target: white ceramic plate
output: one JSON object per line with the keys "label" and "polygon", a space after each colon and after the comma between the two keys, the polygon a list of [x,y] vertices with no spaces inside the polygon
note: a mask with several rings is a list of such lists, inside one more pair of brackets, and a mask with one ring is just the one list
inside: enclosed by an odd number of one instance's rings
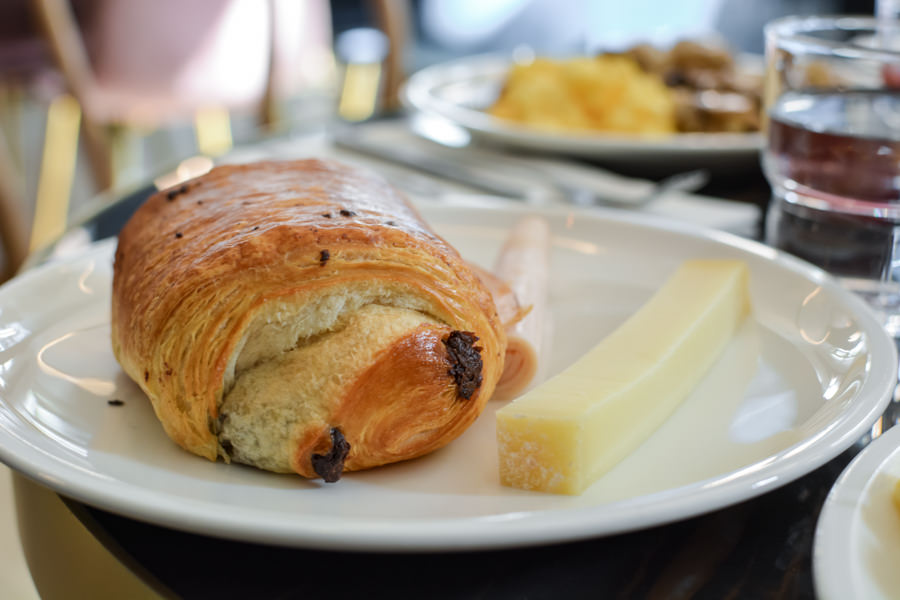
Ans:
{"label": "white ceramic plate", "polygon": [[763,137],[758,133],[687,133],[655,138],[639,138],[598,133],[560,133],[543,131],[493,117],[484,111],[498,96],[511,62],[507,57],[487,55],[460,59],[427,67],[412,75],[400,93],[407,106],[425,113],[440,116],[469,131],[472,135],[484,140],[524,149],[586,157],[617,163],[664,163],[668,164],[695,163],[706,168],[757,163]]}
{"label": "white ceramic plate", "polygon": [[814,543],[813,566],[816,591],[822,600],[840,600],[850,598],[864,598],[870,600],[897,598],[900,594],[900,572],[897,568],[897,558],[900,554],[900,512],[892,503],[893,489],[900,477],[900,427],[894,426],[864,449],[850,464],[841,475],[830,492],[818,521]]}
{"label": "white ceramic plate", "polygon": [[[560,372],[640,306],[683,259],[691,257],[741,257],[749,263],[754,314],[704,380],[680,408],[646,443],[579,497],[555,496],[503,488],[498,482],[492,403],[479,422],[449,446],[419,460],[349,475],[333,486],[205,460],[183,452],[167,439],[142,394],[117,366],[108,343],[112,241],[100,243],[78,258],[45,265],[0,287],[0,460],[60,492],[109,510],[163,525],[244,540],[309,547],[382,550],[492,548],[568,540],[627,531],[692,516],[761,494],[809,472],[852,444],[883,411],[895,381],[895,347],[865,306],[818,270],[764,246],[728,235],[616,212],[572,212],[564,208],[545,211],[554,235],[550,302],[555,323],[546,374]],[[511,223],[527,209],[518,203],[421,205],[424,216],[470,260],[489,267]],[[109,406],[109,399],[124,400],[124,406]]]}

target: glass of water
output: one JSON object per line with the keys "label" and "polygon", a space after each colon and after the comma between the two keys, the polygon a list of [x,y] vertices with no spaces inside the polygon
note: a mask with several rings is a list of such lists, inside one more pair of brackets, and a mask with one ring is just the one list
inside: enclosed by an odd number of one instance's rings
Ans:
{"label": "glass of water", "polygon": [[773,193],[767,216],[766,239],[771,245],[789,251],[833,273],[847,287],[862,295],[883,318],[886,328],[896,337],[900,337],[900,54],[896,27],[882,25],[874,18],[836,16],[832,17],[787,17],[766,25],[765,146],[762,159],[764,171]]}

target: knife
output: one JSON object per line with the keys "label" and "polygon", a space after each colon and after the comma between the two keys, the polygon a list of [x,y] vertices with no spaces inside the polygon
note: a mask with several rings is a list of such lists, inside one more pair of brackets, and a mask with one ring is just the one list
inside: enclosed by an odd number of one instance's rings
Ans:
{"label": "knife", "polygon": [[337,127],[332,130],[332,140],[336,147],[352,151],[367,156],[407,167],[417,171],[424,172],[468,187],[480,191],[509,198],[523,198],[525,194],[523,189],[507,185],[491,178],[482,171],[457,163],[429,156],[423,153],[384,145],[366,140],[355,133],[352,127]]}

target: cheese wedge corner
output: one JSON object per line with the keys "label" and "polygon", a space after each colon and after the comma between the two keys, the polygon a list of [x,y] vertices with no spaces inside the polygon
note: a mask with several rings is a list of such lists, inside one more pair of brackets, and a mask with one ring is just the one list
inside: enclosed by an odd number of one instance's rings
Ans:
{"label": "cheese wedge corner", "polygon": [[515,488],[565,494],[579,494],[647,439],[679,406],[718,358],[749,311],[748,270],[744,261],[724,259],[686,260],[641,308],[568,369],[496,411],[500,482]]}

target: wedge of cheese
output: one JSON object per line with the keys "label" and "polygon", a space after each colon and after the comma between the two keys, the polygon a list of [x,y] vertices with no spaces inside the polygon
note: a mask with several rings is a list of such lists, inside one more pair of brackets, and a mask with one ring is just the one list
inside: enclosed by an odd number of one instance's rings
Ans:
{"label": "wedge of cheese", "polygon": [[581,359],[561,373],[496,412],[501,483],[516,488],[577,495],[636,448],[670,416],[718,358],[749,310],[746,264],[735,260],[691,260],[684,262],[647,303]]}

